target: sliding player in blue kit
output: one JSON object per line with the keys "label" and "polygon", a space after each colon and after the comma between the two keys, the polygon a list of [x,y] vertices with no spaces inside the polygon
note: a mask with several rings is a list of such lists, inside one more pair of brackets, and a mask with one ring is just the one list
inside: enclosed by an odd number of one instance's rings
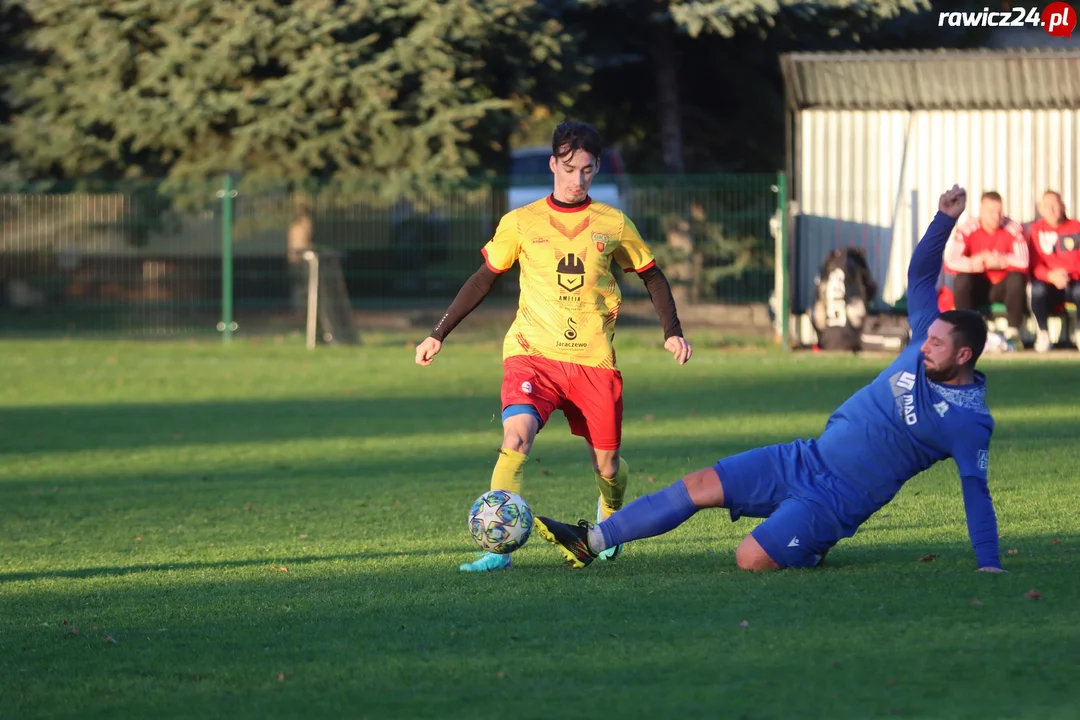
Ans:
{"label": "sliding player in blue kit", "polygon": [[907,292],[912,341],[888,368],[834,412],[818,440],[802,440],[755,449],[719,461],[715,466],[693,472],[660,492],[641,497],[596,526],[582,520],[575,526],[538,516],[535,527],[546,540],[556,545],[574,568],[583,568],[607,548],[671,531],[703,508],[728,507],[733,522],[742,516],[768,518],[743,539],[735,554],[738,568],[755,571],[816,566],[839,540],[854,535],[858,527],[897,494],[906,481],[942,460],[953,457],[960,473],[969,534],[980,572],[1001,572],[996,516],[987,485],[989,448],[994,422],[985,403],[985,376],[974,368],[986,342],[986,323],[977,312],[963,310],[938,313],[936,288],[945,244],[966,203],[966,192],[956,185],[940,197],[938,212],[910,260]]}

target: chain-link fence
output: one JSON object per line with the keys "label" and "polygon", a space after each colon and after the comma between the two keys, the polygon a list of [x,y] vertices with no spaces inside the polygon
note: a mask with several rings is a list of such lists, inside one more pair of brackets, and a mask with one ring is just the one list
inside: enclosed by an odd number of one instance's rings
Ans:
{"label": "chain-link fence", "polygon": [[[40,189],[0,187],[0,333],[15,334],[174,336],[226,331],[303,330],[307,297],[306,250],[330,250],[339,260],[350,304],[357,310],[445,306],[482,260],[479,250],[492,234],[500,216],[523,198],[537,199],[550,189],[550,175],[544,177],[465,183],[438,191],[388,199],[376,189],[337,184],[283,183],[256,187],[227,178],[180,186],[148,183]],[[624,208],[655,252],[682,303],[767,302],[774,285],[774,236],[769,227],[778,207],[777,175],[733,175],[700,177],[634,177],[603,198]],[[517,291],[515,270],[499,283],[490,302],[513,302]],[[631,297],[645,293],[639,282],[625,281],[624,295]]]}

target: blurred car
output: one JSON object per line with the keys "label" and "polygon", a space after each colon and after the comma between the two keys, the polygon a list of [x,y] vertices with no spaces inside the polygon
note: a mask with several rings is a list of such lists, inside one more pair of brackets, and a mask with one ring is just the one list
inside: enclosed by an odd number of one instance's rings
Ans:
{"label": "blurred car", "polygon": [[[553,183],[549,162],[552,153],[549,146],[537,146],[512,150],[508,209],[515,209],[551,194]],[[611,147],[602,151],[599,171],[594,180],[589,193],[592,199],[626,211],[629,184],[620,153]]]}

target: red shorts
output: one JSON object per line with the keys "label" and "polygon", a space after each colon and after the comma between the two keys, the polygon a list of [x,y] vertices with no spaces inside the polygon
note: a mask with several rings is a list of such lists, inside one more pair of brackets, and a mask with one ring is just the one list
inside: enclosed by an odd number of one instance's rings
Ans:
{"label": "red shorts", "polygon": [[584,438],[589,445],[598,450],[616,450],[620,447],[623,407],[621,374],[618,370],[592,367],[531,356],[513,356],[504,360],[504,376],[501,392],[502,409],[519,404],[534,406],[544,425],[556,409],[561,409],[568,421],[571,433]]}

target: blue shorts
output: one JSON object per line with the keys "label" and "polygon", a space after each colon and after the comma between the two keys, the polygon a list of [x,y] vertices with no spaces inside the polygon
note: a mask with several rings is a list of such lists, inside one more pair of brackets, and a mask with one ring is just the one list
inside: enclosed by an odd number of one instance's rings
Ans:
{"label": "blue shorts", "polygon": [[725,500],[733,521],[743,517],[768,518],[750,533],[774,562],[782,568],[813,567],[819,563],[822,555],[844,537],[851,536],[828,502],[829,491],[837,479],[822,463],[812,442],[799,440],[791,443],[774,445],[752,450],[720,460],[714,466],[722,484]]}

